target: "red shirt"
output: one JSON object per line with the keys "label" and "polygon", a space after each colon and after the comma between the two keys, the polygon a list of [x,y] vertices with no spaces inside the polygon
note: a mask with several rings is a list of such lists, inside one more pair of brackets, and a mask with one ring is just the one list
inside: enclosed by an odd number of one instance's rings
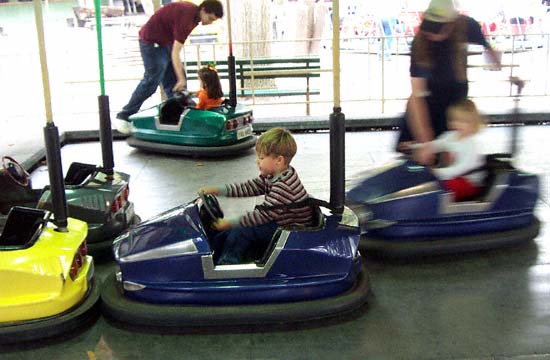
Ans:
{"label": "red shirt", "polygon": [[207,91],[205,89],[201,89],[197,92],[197,96],[199,101],[196,107],[198,109],[209,109],[215,107],[217,107],[221,105],[223,101],[223,98],[212,99],[208,97]]}
{"label": "red shirt", "polygon": [[155,43],[163,47],[171,47],[175,40],[183,44],[186,40],[192,30],[197,26],[200,21],[199,14],[199,7],[193,3],[187,2],[174,2],[166,5],[157,10],[140,30],[139,35],[140,40],[150,44]]}

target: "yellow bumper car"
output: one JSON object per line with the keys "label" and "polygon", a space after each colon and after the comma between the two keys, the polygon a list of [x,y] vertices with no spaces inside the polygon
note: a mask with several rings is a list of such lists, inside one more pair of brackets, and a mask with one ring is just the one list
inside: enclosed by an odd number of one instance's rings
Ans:
{"label": "yellow bumper car", "polygon": [[50,220],[51,212],[44,210],[20,207],[13,207],[8,215],[0,240],[0,344],[11,344],[49,338],[74,331],[92,323],[97,319],[99,292],[94,283],[94,267],[93,258],[88,255],[86,245],[87,223],[69,217],[67,231],[61,232]]}

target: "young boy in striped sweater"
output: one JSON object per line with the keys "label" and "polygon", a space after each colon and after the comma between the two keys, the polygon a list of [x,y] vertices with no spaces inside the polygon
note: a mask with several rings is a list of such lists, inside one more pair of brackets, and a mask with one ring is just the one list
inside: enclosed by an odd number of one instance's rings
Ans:
{"label": "young boy in striped sweater", "polygon": [[288,130],[281,128],[273,128],[260,135],[256,145],[256,162],[261,174],[258,177],[239,184],[230,184],[220,187],[204,187],[199,189],[199,193],[233,197],[247,197],[265,195],[264,202],[254,210],[235,220],[219,219],[213,225],[216,230],[221,231],[213,240],[216,248],[221,248],[217,264],[235,264],[243,262],[246,253],[253,244],[268,244],[276,230],[278,226],[301,225],[310,225],[312,220],[312,209],[307,203],[303,206],[284,208],[284,206],[307,200],[308,195],[299,178],[297,173],[290,163],[297,150],[296,142]]}

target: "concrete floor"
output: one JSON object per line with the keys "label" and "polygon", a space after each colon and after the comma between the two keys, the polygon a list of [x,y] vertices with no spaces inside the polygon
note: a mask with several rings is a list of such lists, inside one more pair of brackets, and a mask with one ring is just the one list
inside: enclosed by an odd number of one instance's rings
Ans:
{"label": "concrete floor", "polygon": [[[0,359],[233,359],[538,359],[550,359],[550,259],[549,230],[544,224],[550,220],[550,193],[547,182],[550,169],[550,148],[545,144],[550,137],[550,126],[538,126],[521,128],[520,152],[516,163],[518,167],[538,173],[542,179],[541,198],[537,207],[537,214],[543,225],[541,234],[532,242],[520,247],[404,263],[384,261],[366,256],[372,282],[372,294],[368,306],[362,311],[347,318],[291,327],[244,329],[216,329],[212,331],[164,335],[116,328],[101,317],[90,329],[69,338],[24,349],[0,349]],[[221,160],[199,160],[142,153],[129,147],[123,142],[115,142],[114,147],[116,170],[131,174],[130,198],[135,204],[137,213],[144,219],[194,198],[201,185],[240,181],[257,175],[253,150],[237,158]],[[329,133],[324,133],[296,134],[299,151],[293,162],[309,192],[314,196],[328,200],[330,190],[329,177]],[[364,170],[385,162],[396,156],[391,150],[396,133],[386,132],[349,132],[346,137],[346,187]],[[102,160],[98,143],[66,145],[62,150],[64,170],[74,161],[97,163]],[[485,151],[500,152],[506,150],[509,128],[490,128],[485,131]],[[221,200],[226,212],[254,206],[255,198],[236,201]],[[40,167],[32,174],[34,187],[39,187],[47,183],[47,171]],[[97,263],[96,276],[100,280],[115,269],[114,263]]]}

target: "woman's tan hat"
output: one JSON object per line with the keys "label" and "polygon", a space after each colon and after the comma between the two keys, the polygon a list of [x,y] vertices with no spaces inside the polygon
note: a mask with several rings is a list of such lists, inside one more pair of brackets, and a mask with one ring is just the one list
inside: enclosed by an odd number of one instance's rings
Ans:
{"label": "woman's tan hat", "polygon": [[453,0],[432,0],[429,5],[427,9],[424,13],[424,19],[430,21],[444,23],[453,21],[457,18],[459,14],[457,10],[454,5]]}

